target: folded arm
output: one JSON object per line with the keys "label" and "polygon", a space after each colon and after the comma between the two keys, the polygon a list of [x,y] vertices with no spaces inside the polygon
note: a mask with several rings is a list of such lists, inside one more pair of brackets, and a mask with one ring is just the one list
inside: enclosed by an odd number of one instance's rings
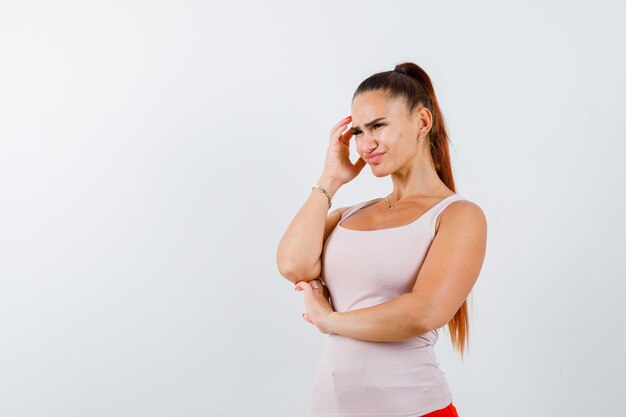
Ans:
{"label": "folded arm", "polygon": [[334,312],[326,317],[324,326],[328,332],[366,341],[398,341],[414,337],[443,326],[450,321],[468,296],[476,281],[483,264],[486,248],[487,225],[485,217],[480,207],[469,201],[459,201],[451,204],[441,215],[439,227],[417,276],[413,291],[377,305],[345,312]]}

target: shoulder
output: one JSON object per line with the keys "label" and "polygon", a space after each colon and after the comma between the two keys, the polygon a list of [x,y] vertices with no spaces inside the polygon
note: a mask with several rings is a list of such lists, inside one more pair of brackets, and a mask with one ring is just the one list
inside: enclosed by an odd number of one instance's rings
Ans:
{"label": "shoulder", "polygon": [[353,206],[346,206],[344,207],[340,207],[335,209],[335,211],[341,218],[345,213],[346,211],[352,207]]}
{"label": "shoulder", "polygon": [[335,211],[339,213],[343,216],[347,211],[352,211],[360,209],[360,208],[368,206],[375,203],[382,199],[383,198],[375,198],[368,200],[359,202],[348,206],[337,208]]}
{"label": "shoulder", "polygon": [[473,230],[479,232],[482,230],[486,232],[487,224],[486,217],[483,211],[479,205],[469,200],[455,200],[446,206],[439,216],[436,223],[435,234],[443,227],[449,230],[461,232],[468,230]]}

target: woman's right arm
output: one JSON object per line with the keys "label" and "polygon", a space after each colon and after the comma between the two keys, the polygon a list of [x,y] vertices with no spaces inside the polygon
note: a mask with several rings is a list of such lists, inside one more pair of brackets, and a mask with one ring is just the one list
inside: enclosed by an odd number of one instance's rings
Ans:
{"label": "woman's right arm", "polygon": [[[303,280],[308,281],[319,277],[322,269],[321,260],[323,246],[326,240],[339,221],[346,207],[336,209],[328,214],[328,200],[325,194],[317,189],[312,189],[308,198],[289,225],[279,244],[276,257],[278,268],[281,275],[294,283]],[[322,175],[316,183],[327,190],[333,197],[341,185],[337,180]]]}
{"label": "woman's right arm", "polygon": [[[326,194],[317,189],[312,189],[309,197],[289,225],[279,244],[276,259],[279,271],[283,276],[294,283],[303,280],[309,281],[319,277],[322,269],[321,258],[324,243],[341,218],[345,208],[338,208],[328,214],[328,200]],[[317,183],[327,191],[332,197],[341,186],[347,183],[357,176],[366,164],[361,157],[353,164],[349,156],[349,142],[353,134],[351,128],[344,132],[351,120],[351,115],[340,121],[330,129],[329,142],[323,171]]]}

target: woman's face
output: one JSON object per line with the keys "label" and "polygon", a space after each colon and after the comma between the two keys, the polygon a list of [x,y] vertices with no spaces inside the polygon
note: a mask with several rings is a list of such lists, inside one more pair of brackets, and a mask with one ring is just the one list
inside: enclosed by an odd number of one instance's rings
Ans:
{"label": "woman's face", "polygon": [[[418,133],[423,127],[422,121],[417,115],[417,109],[413,116],[408,113],[406,102],[402,97],[390,99],[381,91],[369,91],[356,96],[352,103],[352,118],[351,127],[356,145],[357,152],[368,164],[375,175],[380,176],[388,175],[405,166],[415,157],[418,149]],[[370,159],[371,155],[382,153],[382,156]]]}

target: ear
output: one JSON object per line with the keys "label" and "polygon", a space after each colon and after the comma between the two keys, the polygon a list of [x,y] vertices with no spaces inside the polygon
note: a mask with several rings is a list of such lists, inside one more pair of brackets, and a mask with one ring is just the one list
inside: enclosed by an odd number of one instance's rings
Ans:
{"label": "ear", "polygon": [[427,107],[420,105],[415,111],[415,115],[416,127],[418,132],[418,136],[425,136],[429,132],[432,127],[432,123],[433,119],[431,111]]}

